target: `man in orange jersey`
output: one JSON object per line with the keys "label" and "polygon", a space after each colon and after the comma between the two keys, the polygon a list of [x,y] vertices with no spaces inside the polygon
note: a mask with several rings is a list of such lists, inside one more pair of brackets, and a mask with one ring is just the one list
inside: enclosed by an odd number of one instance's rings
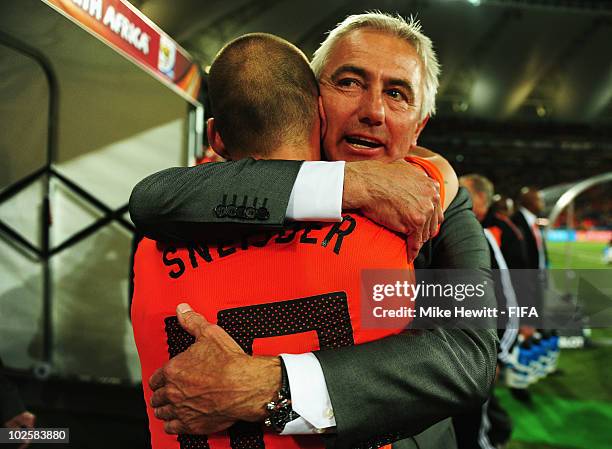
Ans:
{"label": "man in orange jersey", "polygon": [[[209,320],[225,329],[238,343],[233,349],[255,355],[242,358],[241,363],[273,364],[282,370],[279,353],[300,353],[361,343],[400,331],[408,322],[393,328],[366,329],[362,326],[360,301],[361,275],[362,268],[408,269],[405,239],[357,214],[346,214],[341,223],[329,224],[310,223],[297,225],[281,233],[252,235],[235,242],[199,242],[180,247],[167,243],[161,244],[145,239],[139,245],[135,258],[135,290],[132,309],[133,326],[145,381],[171,357],[187,349],[194,339],[183,332],[174,314],[178,303],[188,302]],[[235,39],[219,53],[210,70],[212,116],[208,126],[209,142],[218,153],[231,159],[246,157],[316,160],[320,159],[320,137],[326,128],[324,113],[320,120],[317,84],[305,56],[289,43],[270,35],[254,34]],[[253,423],[238,422],[230,417],[218,426],[229,431],[205,436],[180,435],[178,439],[165,433],[163,421],[155,419],[152,408],[148,407],[153,447],[246,447],[247,442],[255,447],[323,447],[323,440],[317,435],[280,436],[258,424],[268,414],[263,406],[258,415],[249,417]],[[412,162],[421,166],[444,186],[439,170],[428,162],[414,158]],[[258,214],[259,208],[233,200],[236,214]],[[257,131],[258,140],[253,142],[246,127]],[[278,433],[286,422],[278,421],[271,423]],[[153,393],[145,384],[145,396],[148,404]],[[237,116],[243,129],[229,125]],[[261,396],[262,406],[276,398]],[[255,150],[247,154],[245,148]]]}

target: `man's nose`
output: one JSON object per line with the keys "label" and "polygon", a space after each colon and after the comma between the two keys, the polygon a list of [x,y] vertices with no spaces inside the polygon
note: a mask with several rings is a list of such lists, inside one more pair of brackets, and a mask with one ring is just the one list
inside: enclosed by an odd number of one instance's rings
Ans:
{"label": "man's nose", "polygon": [[363,96],[361,101],[359,118],[360,122],[368,125],[369,126],[379,126],[383,124],[385,119],[385,107],[382,92],[369,88]]}

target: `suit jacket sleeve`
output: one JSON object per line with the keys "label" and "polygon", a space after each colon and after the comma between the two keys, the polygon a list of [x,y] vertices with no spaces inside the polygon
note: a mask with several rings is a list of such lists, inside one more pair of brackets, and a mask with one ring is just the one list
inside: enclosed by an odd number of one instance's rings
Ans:
{"label": "suit jacket sleeve", "polygon": [[[388,441],[415,435],[443,419],[480,406],[488,397],[494,379],[497,351],[497,335],[495,330],[476,330],[445,329],[438,327],[430,330],[407,332],[363,345],[329,351],[318,351],[316,355],[323,369],[337,424],[337,433],[329,437],[328,446],[338,448],[366,447],[368,441],[381,441],[377,436],[388,435]],[[480,282],[491,279],[489,250],[480,225],[471,211],[471,202],[463,188],[447,211],[445,221],[438,236],[421,252],[419,268],[473,268]],[[494,295],[489,294],[486,305],[493,307],[495,303]]]}
{"label": "suit jacket sleeve", "polygon": [[[131,218],[140,232],[150,238],[185,241],[205,235],[211,238],[249,230],[255,225],[265,228],[278,228],[283,224],[290,195],[302,161],[259,160],[244,159],[239,161],[203,164],[193,167],[177,167],[164,170],[149,176],[136,185],[131,196],[129,206]],[[257,211],[263,208],[264,212],[251,217],[243,213],[219,213],[217,206],[252,207]]]}

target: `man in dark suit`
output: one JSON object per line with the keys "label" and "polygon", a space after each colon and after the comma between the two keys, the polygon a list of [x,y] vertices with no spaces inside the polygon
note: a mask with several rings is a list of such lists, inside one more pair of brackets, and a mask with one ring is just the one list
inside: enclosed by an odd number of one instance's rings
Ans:
{"label": "man in dark suit", "polygon": [[512,221],[510,217],[514,214],[514,203],[510,198],[504,197],[500,197],[497,201],[493,203],[485,218],[485,227],[490,224],[498,229],[500,240],[500,248],[509,269],[518,268],[523,268],[526,255],[524,237],[521,231]]}
{"label": "man in dark suit", "polygon": [[[496,346],[496,334],[489,330],[448,330],[439,327],[426,331],[405,334],[353,348],[315,352],[332,405],[335,428],[315,426],[328,434],[330,446],[344,448],[359,446],[370,447],[378,436],[392,434],[412,438],[398,443],[397,447],[446,447],[450,430],[447,421],[436,428],[426,429],[455,413],[476,407],[487,397],[494,373]],[[433,108],[437,75],[434,69],[435,86],[423,89],[422,73],[432,74],[432,70],[421,69],[425,57],[414,50],[432,43],[416,29],[421,46],[403,34],[390,31],[383,23],[399,19],[376,14],[351,17],[333,33],[335,41],[324,58],[319,78],[324,98],[336,98],[326,106],[340,119],[326,144],[337,158],[340,153],[389,156],[414,144]],[[291,187],[303,168],[300,163],[246,160],[233,163],[185,169],[170,169],[148,178],[135,189],[131,201],[131,213],[136,224],[151,236],[187,239],[200,232],[228,231],[228,223],[234,225],[233,232],[253,222],[269,227],[283,225],[292,197],[300,193]],[[425,245],[416,262],[419,267],[473,268],[482,280],[490,279],[488,251],[481,230],[470,209],[471,205],[465,192],[461,191],[447,212],[438,237]],[[398,217],[396,193],[410,197],[421,189],[413,179],[406,190],[397,190],[406,174],[396,163],[385,166],[375,161],[346,163],[342,205],[349,208],[359,208],[374,215],[382,210],[378,217],[388,225],[404,232],[414,224]],[[156,402],[162,414],[171,413],[178,422],[186,422],[181,414],[185,404],[175,393],[180,390],[182,380],[176,370],[164,369],[153,379]],[[381,57],[396,61],[411,61],[409,79],[384,72],[390,68],[379,62]],[[210,412],[208,419],[215,420],[215,412],[231,414],[237,411],[219,397],[220,409]],[[243,200],[262,212],[252,217],[237,212]],[[266,372],[249,373],[247,390],[258,389],[256,378],[266,378]],[[369,60],[360,60],[353,50],[370,48]],[[240,409],[258,409],[262,404],[248,404],[248,393]],[[210,385],[200,385],[202,389],[213,388],[215,380],[210,378]],[[392,179],[384,178],[382,172],[391,173]],[[328,122],[333,123],[335,118],[328,113]]]}
{"label": "man in dark suit", "polygon": [[522,233],[525,239],[526,256],[525,257],[525,265],[521,268],[535,269],[544,270],[547,265],[547,259],[545,242],[539,226],[537,222],[538,216],[543,210],[544,204],[541,192],[533,187],[523,187],[519,193],[518,201],[519,208],[512,217],[512,221]]}
{"label": "man in dark suit", "polygon": [[[544,206],[543,198],[540,191],[532,187],[522,187],[517,198],[518,209],[512,216],[512,221],[523,237],[524,254],[522,260],[514,263],[510,268],[521,268],[521,280],[516,286],[518,301],[521,306],[536,307],[537,310],[542,310],[546,280],[547,255],[544,237],[537,222],[538,215],[542,213]],[[537,324],[530,322],[529,318],[524,318],[521,328],[521,335],[527,339],[536,333]],[[529,404],[532,399],[528,389],[510,388],[511,393],[516,399]]]}
{"label": "man in dark suit", "polygon": [[531,187],[522,187],[517,198],[518,209],[512,217],[512,221],[521,232],[524,237],[525,254],[522,266],[514,266],[510,268],[523,268],[524,278],[518,290],[519,304],[527,306],[533,306],[540,310],[543,304],[547,259],[545,241],[537,222],[538,216],[542,211],[544,206],[543,199],[540,192],[536,189]]}

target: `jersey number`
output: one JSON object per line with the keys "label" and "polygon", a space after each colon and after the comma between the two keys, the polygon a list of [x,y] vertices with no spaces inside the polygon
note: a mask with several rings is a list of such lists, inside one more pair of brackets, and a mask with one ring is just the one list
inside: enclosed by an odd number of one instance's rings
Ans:
{"label": "jersey number", "polygon": [[[223,310],[218,313],[217,322],[240,346],[248,355],[253,353],[253,343],[256,338],[265,338],[316,331],[321,350],[354,345],[354,341],[346,293],[342,292],[334,292],[321,295],[277,302]],[[257,423],[238,422],[228,429],[231,449],[265,449],[261,424]],[[168,351],[171,358],[184,351],[196,340],[179,325],[177,317],[173,316],[165,319],[168,342]],[[180,435],[178,439],[181,449],[210,449],[206,436],[192,435]]]}

